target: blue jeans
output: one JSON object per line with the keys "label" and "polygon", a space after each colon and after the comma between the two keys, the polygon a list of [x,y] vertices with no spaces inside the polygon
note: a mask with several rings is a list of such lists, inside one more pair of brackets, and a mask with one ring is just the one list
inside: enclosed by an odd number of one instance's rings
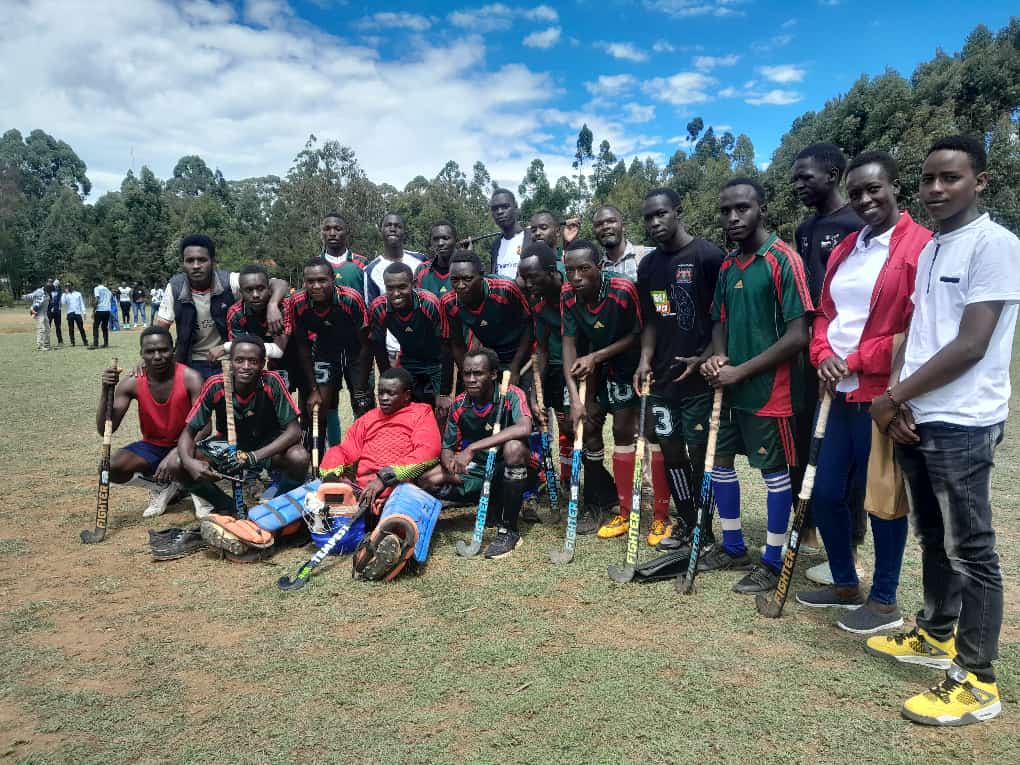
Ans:
{"label": "blue jeans", "polygon": [[206,361],[192,360],[186,365],[196,371],[202,376],[203,380],[207,380],[214,375],[222,372],[222,366],[218,363],[214,363]]}
{"label": "blue jeans", "polygon": [[[816,477],[812,498],[815,520],[825,546],[835,587],[855,587],[859,585],[852,549],[854,535],[854,503],[862,500],[866,487],[867,469],[871,443],[871,421],[868,404],[847,402],[845,393],[838,393],[832,402],[824,440],[818,457]],[[875,543],[875,569],[869,598],[879,603],[895,604],[908,527],[907,518],[891,520],[871,516],[871,522]]]}
{"label": "blue jeans", "polygon": [[133,302],[133,308],[132,321],[143,326],[145,323],[145,302]]}
{"label": "blue jeans", "polygon": [[939,640],[949,639],[956,624],[957,665],[986,679],[994,678],[992,662],[998,655],[998,642],[1003,613],[1003,588],[990,502],[990,480],[995,450],[1004,437],[1004,423],[983,427],[970,427],[938,422],[918,424],[919,444],[896,446],[896,459],[902,467],[909,494],[914,530],[922,549],[924,604],[916,619],[917,625]]}

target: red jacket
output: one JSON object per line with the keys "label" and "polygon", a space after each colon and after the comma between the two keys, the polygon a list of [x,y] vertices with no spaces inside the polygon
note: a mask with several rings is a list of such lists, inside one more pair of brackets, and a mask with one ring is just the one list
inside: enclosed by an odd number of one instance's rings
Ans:
{"label": "red jacket", "polygon": [[[931,231],[915,222],[907,212],[903,212],[892,232],[888,257],[880,272],[871,297],[870,309],[857,350],[846,358],[847,365],[859,378],[859,387],[846,395],[849,402],[870,402],[886,389],[891,370],[893,339],[895,335],[905,333],[914,308],[910,298],[914,290],[917,261],[922,250],[931,238]],[[853,252],[859,232],[854,232],[845,237],[832,252],[829,258],[818,308],[813,321],[813,335],[810,347],[810,361],[816,369],[824,359],[834,355],[826,334],[829,324],[837,314],[830,290],[832,278],[839,266]]]}
{"label": "red jacket", "polygon": [[431,460],[438,460],[441,449],[441,441],[435,416],[430,406],[423,403],[412,403],[388,417],[377,407],[354,421],[340,443],[327,450],[319,468],[323,474],[343,466],[356,465],[356,479],[359,486],[364,487],[373,479],[380,468],[418,465]]}

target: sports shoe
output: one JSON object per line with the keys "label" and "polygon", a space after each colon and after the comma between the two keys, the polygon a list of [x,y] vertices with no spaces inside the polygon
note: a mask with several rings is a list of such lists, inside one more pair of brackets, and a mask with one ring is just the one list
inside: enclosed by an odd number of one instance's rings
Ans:
{"label": "sports shoe", "polygon": [[[656,546],[657,551],[670,552],[690,548],[694,530],[688,530],[680,520],[673,523],[670,535],[661,540]],[[705,529],[701,541],[701,552],[705,551],[716,543],[712,529]]]}
{"label": "sports shoe", "polygon": [[499,559],[505,557],[511,553],[521,544],[521,537],[517,532],[501,527],[498,531],[496,537],[486,548],[483,554],[486,559]]}
{"label": "sports shoe", "polygon": [[207,546],[198,527],[191,527],[180,530],[163,545],[151,548],[154,560],[161,561],[179,558],[192,554]]}
{"label": "sports shoe", "polygon": [[[821,585],[833,585],[834,581],[828,561],[826,561],[807,569],[804,574],[808,580]],[[855,567],[856,573],[859,579],[863,578],[867,572],[858,564]]]}
{"label": "sports shoe", "polygon": [[795,600],[802,605],[814,608],[821,608],[834,607],[854,610],[860,608],[865,601],[858,588],[838,588],[833,585],[816,590],[796,592]]}
{"label": "sports shoe", "polygon": [[901,632],[891,636],[881,636],[869,638],[865,645],[865,651],[872,655],[909,664],[921,665],[937,669],[949,669],[956,655],[955,640],[953,636],[944,641],[937,640],[921,628],[916,627],[909,632]]}
{"label": "sports shoe", "polygon": [[598,529],[597,536],[602,539],[608,539],[618,537],[627,533],[629,529],[629,520],[618,513]]}
{"label": "sports shoe", "polygon": [[200,520],[208,516],[213,511],[213,504],[195,494],[191,494],[191,497],[194,507],[196,518]]}
{"label": "sports shoe", "polygon": [[521,510],[521,518],[524,522],[533,523],[542,523],[541,519],[538,513],[538,502],[537,495],[533,494],[526,497]]}
{"label": "sports shoe", "polygon": [[739,581],[733,586],[732,591],[738,593],[749,594],[769,592],[777,586],[779,578],[778,574],[765,564],[758,563]]}
{"label": "sports shoe", "polygon": [[673,527],[663,520],[653,519],[650,530],[647,536],[647,544],[653,547],[657,546],[660,542],[669,536]]}
{"label": "sports shoe", "polygon": [[720,570],[749,570],[752,566],[752,561],[746,553],[738,556],[731,556],[722,545],[716,545],[711,549],[698,556],[698,572],[706,572]]}
{"label": "sports shoe", "polygon": [[142,515],[143,518],[154,517],[163,514],[180,487],[179,482],[171,482],[161,489],[155,489],[149,490],[149,503]]}
{"label": "sports shoe", "polygon": [[178,527],[167,527],[169,528],[158,530],[148,530],[149,542],[150,546],[154,548],[166,546],[172,539],[175,535],[180,533],[182,529]]}
{"label": "sports shoe", "polygon": [[581,507],[577,520],[576,531],[577,535],[585,536],[595,534],[599,529],[601,521],[601,512],[597,507],[586,504]]}
{"label": "sports shoe", "polygon": [[951,664],[943,681],[924,692],[911,697],[904,703],[901,712],[904,717],[918,723],[936,726],[961,726],[989,720],[999,715],[1002,709],[996,682],[982,682],[975,675]]}
{"label": "sports shoe", "polygon": [[889,605],[877,603],[869,599],[862,607],[851,611],[839,619],[837,626],[846,631],[861,635],[869,635],[884,630],[900,628],[903,624],[903,619],[900,611],[895,604]]}

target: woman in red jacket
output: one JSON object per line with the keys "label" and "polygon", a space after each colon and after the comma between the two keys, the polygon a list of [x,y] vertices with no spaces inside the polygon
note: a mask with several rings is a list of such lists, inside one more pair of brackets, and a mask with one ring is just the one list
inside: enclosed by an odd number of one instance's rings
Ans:
{"label": "woman in red jacket", "polygon": [[855,490],[864,493],[872,434],[869,407],[874,398],[883,394],[890,374],[894,336],[905,332],[910,320],[917,259],[932,233],[897,208],[898,172],[894,158],[883,152],[863,152],[848,166],[846,183],[850,204],[867,226],[843,239],[829,257],[818,311],[814,319],[810,352],[812,365],[833,396],[824,445],[819,455],[813,498],[815,519],[825,544],[834,586],[796,594],[797,602],[811,607],[842,607],[850,611],[838,624],[852,633],[867,634],[903,625],[895,599],[908,528],[907,517],[891,520],[870,516],[875,546],[875,571],[868,600],[861,595],[851,547],[852,523],[848,500]]}

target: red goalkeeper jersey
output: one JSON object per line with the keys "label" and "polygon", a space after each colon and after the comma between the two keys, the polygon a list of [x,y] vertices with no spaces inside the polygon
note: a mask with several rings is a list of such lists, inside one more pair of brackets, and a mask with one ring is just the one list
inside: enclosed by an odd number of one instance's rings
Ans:
{"label": "red goalkeeper jersey", "polygon": [[388,417],[377,407],[354,421],[340,443],[327,450],[319,468],[323,475],[335,469],[356,465],[356,478],[358,485],[364,487],[375,477],[378,470],[384,467],[393,467],[402,479],[404,471],[400,468],[410,469],[439,459],[441,448],[440,436],[434,413],[428,404],[412,403]]}

